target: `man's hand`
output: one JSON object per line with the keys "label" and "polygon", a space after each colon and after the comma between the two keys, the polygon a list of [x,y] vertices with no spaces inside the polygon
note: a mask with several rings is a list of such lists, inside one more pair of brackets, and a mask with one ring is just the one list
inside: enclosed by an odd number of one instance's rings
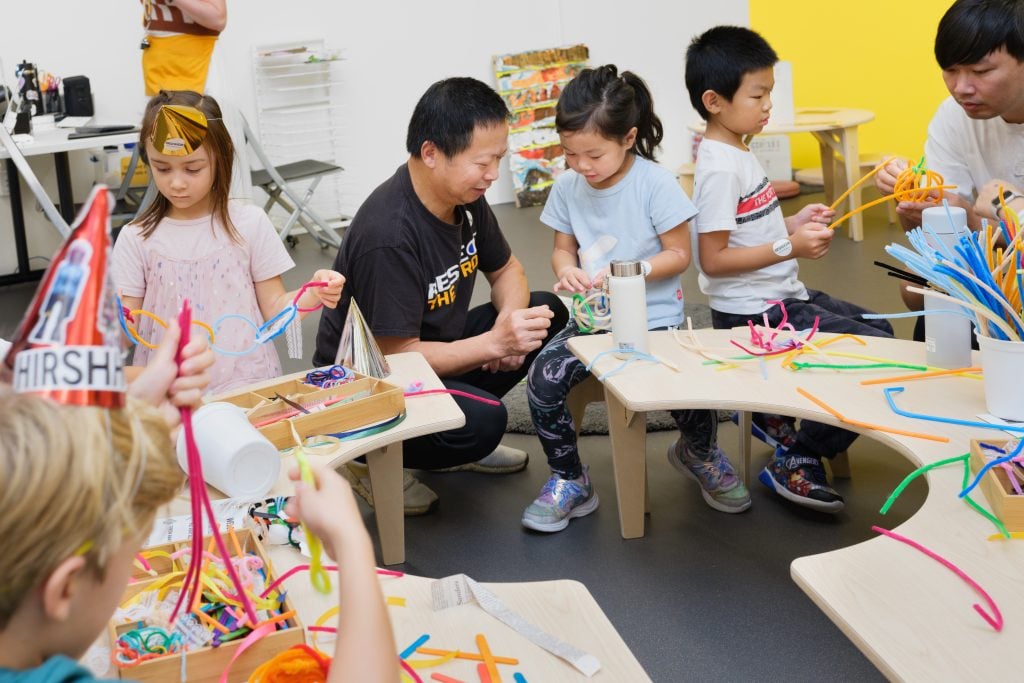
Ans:
{"label": "man's hand", "polygon": [[793,257],[800,258],[819,259],[827,254],[834,235],[834,231],[817,222],[811,222],[801,226],[791,234],[789,239],[793,244]]}
{"label": "man's hand", "polygon": [[531,308],[500,312],[494,326],[490,332],[494,349],[493,355],[494,359],[502,359],[512,356],[526,355],[540,347],[547,336],[547,331],[555,314],[546,306],[538,306]]}
{"label": "man's hand", "polygon": [[999,179],[993,179],[979,188],[977,198],[974,205],[974,212],[980,216],[994,220],[999,220],[996,209],[992,203],[999,195],[1000,190],[1008,190],[1020,194],[1021,190],[1006,181]]}
{"label": "man's hand", "polygon": [[[905,222],[909,222],[914,227],[920,227],[923,223],[922,212],[926,209],[942,205],[938,197],[938,191],[930,191],[929,196],[934,201],[919,202],[901,201],[896,204],[896,212]],[[950,192],[944,192],[943,197],[950,205],[968,209],[970,215],[971,205],[958,194]]]}
{"label": "man's hand", "polygon": [[908,167],[908,162],[906,159],[896,158],[886,164],[874,177],[875,185],[879,192],[884,196],[893,194],[894,188],[899,175]]}

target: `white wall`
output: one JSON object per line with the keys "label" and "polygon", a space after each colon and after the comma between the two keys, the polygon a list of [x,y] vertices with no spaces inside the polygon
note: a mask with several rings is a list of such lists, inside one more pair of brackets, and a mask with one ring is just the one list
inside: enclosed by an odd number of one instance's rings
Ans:
{"label": "white wall", "polygon": [[[492,84],[490,55],[583,42],[590,47],[591,64],[614,63],[639,73],[652,87],[657,111],[665,125],[665,138],[659,159],[669,169],[689,160],[690,137],[685,124],[697,118],[688,102],[683,81],[683,53],[691,37],[714,24],[748,24],[748,0],[719,0],[715,2],[636,0],[626,3],[609,0],[521,0],[515,4],[488,0],[382,1],[353,3],[324,0],[230,0],[228,27],[218,43],[215,64],[241,109],[253,121],[255,108],[251,54],[253,45],[319,38],[342,50],[345,61],[337,67],[347,105],[340,114],[343,118],[342,165],[346,167],[345,208],[352,210],[405,159],[405,129],[416,100],[429,84],[446,76],[470,75]],[[98,118],[106,122],[136,122],[144,104],[138,45],[142,32],[138,2],[99,2],[105,7],[69,16],[65,0],[35,0],[31,12],[48,20],[27,22],[19,32],[5,23],[0,28],[0,53],[6,81],[12,82],[15,63],[27,58],[40,68],[63,76],[85,74],[90,78]],[[42,220],[37,214],[30,222],[32,254],[50,254],[56,244]],[[512,201],[511,180],[506,173],[489,192],[487,200],[496,203]],[[80,197],[93,177],[85,154],[74,160]],[[10,244],[10,214],[5,198],[0,200],[0,243]],[[48,159],[32,163],[53,190],[52,165]],[[7,272],[7,251],[0,248],[0,272]]]}

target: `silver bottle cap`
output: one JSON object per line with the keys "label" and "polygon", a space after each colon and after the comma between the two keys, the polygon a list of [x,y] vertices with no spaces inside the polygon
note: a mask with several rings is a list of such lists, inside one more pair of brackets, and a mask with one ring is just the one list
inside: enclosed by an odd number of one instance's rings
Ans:
{"label": "silver bottle cap", "polygon": [[622,277],[641,276],[643,273],[641,262],[637,260],[613,260],[610,264],[610,275],[617,277]]}

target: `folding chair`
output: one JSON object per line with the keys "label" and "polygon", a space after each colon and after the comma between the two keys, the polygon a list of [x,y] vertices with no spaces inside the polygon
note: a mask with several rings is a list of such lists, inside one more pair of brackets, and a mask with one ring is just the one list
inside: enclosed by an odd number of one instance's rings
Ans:
{"label": "folding chair", "polygon": [[64,240],[70,235],[70,228],[52,201],[4,125],[0,122],[0,142],[8,152],[16,168],[45,214]]}
{"label": "folding chair", "polygon": [[[291,214],[279,234],[282,240],[294,246],[296,238],[289,234],[297,222],[324,248],[328,246],[340,247],[341,239],[331,227],[309,204],[318,183],[327,175],[342,171],[342,167],[330,163],[309,159],[278,165],[272,164],[244,117],[242,123],[246,141],[255,153],[264,168],[251,171],[252,184],[261,188],[269,196],[263,210],[268,211],[277,203]],[[287,183],[312,179],[302,197]]]}
{"label": "folding chair", "polygon": [[131,157],[121,183],[114,193],[114,203],[111,215],[112,225],[115,231],[115,239],[117,233],[122,226],[132,221],[151,201],[155,192],[150,190],[153,185],[151,177],[147,186],[133,186],[132,181],[140,160],[140,150],[141,142],[133,147]]}

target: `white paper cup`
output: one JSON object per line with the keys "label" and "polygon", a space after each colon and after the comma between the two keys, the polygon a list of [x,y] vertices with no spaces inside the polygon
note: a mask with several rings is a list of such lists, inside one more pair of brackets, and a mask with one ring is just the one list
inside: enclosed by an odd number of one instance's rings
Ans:
{"label": "white paper cup", "polygon": [[[200,454],[205,482],[230,497],[247,498],[264,498],[278,479],[282,459],[276,448],[249,422],[241,408],[227,402],[212,402],[204,405],[194,412],[192,420],[194,437]],[[188,474],[188,462],[183,428],[179,433],[177,443],[178,461],[183,470]]]}
{"label": "white paper cup", "polygon": [[1007,420],[1024,421],[1024,342],[1015,342],[999,340],[978,334],[986,404],[988,412],[997,417]]}

